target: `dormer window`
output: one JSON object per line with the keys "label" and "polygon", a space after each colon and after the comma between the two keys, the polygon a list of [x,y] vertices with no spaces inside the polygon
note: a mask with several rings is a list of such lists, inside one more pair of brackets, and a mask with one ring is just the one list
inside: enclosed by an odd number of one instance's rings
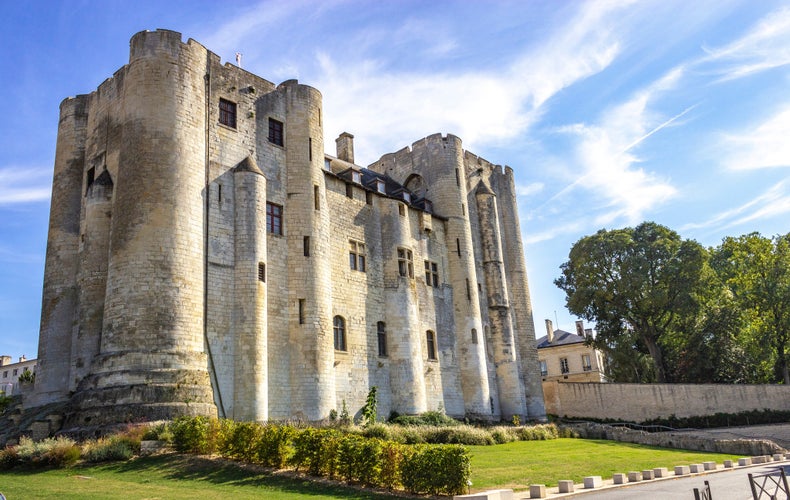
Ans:
{"label": "dormer window", "polygon": [[331,160],[329,159],[325,159],[324,164],[324,166],[325,170],[330,171],[331,171]]}
{"label": "dormer window", "polygon": [[429,213],[433,213],[433,209],[432,202],[428,200],[424,200],[424,210]]}
{"label": "dormer window", "polygon": [[356,171],[352,170],[351,177],[353,182],[360,184],[361,184],[362,181],[362,177],[361,172]]}
{"label": "dormer window", "polygon": [[385,183],[383,180],[378,179],[376,182],[376,189],[379,193],[386,194]]}
{"label": "dormer window", "polygon": [[405,191],[402,194],[402,199],[408,203],[411,203],[411,194]]}

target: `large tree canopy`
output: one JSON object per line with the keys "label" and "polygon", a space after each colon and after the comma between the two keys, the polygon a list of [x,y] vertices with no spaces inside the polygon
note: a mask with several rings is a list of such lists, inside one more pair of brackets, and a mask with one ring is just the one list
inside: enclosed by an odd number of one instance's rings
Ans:
{"label": "large tree canopy", "polygon": [[790,384],[790,374],[788,368],[788,343],[790,339],[790,234],[769,239],[756,233],[752,233],[737,238],[727,237],[718,248],[714,250],[711,259],[711,267],[715,270],[723,285],[732,295],[737,306],[749,316],[749,322],[756,336],[755,343],[766,348],[763,358],[773,360],[776,379],[781,380],[786,384]]}
{"label": "large tree canopy", "polygon": [[554,283],[566,292],[567,308],[574,314],[597,323],[598,335],[595,341],[599,347],[622,354],[630,349],[636,356],[642,346],[652,359],[657,381],[666,382],[668,378],[662,343],[687,315],[696,313],[698,306],[696,294],[701,284],[707,257],[706,250],[695,241],[681,239],[676,232],[653,222],[645,222],[636,227],[612,230],[601,230],[576,242],[570,252],[568,261],[561,266],[562,274]]}

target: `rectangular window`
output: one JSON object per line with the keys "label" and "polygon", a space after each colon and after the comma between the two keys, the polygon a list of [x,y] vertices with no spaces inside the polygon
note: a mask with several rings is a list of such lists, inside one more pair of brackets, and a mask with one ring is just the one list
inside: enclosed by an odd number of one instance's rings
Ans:
{"label": "rectangular window", "polygon": [[8,376],[8,371],[6,371],[8,370],[4,371],[3,376],[3,378],[7,378]]}
{"label": "rectangular window", "polygon": [[371,205],[372,205],[373,201],[373,196],[372,192],[366,191],[366,204]]}
{"label": "rectangular window", "polygon": [[386,194],[385,182],[382,180],[377,180],[376,183],[376,189],[379,193]]}
{"label": "rectangular window", "polygon": [[547,371],[547,364],[545,360],[541,360],[539,361],[540,365],[540,368],[541,376],[547,376],[548,372]]}
{"label": "rectangular window", "polygon": [[269,123],[268,140],[269,142],[279,146],[284,146],[283,123],[279,121],[269,117]]}
{"label": "rectangular window", "polygon": [[359,184],[363,181],[362,180],[361,172],[359,172],[355,170],[353,170],[352,173],[352,181]]}
{"label": "rectangular window", "polygon": [[414,278],[413,263],[413,259],[411,250],[406,249],[402,248],[397,248],[398,265],[399,275],[405,277]]}
{"label": "rectangular window", "polygon": [[318,185],[314,185],[314,206],[315,210],[319,210],[320,208],[320,190]]}
{"label": "rectangular window", "polygon": [[460,175],[458,167],[457,169],[456,167],[455,172],[457,186],[461,187],[460,186]]}
{"label": "rectangular window", "polygon": [[366,267],[365,244],[354,240],[350,240],[349,257],[350,268],[357,271],[364,272],[366,271]]}
{"label": "rectangular window", "polygon": [[566,358],[561,358],[560,361],[561,374],[565,374],[569,373],[569,368],[568,359]]}
{"label": "rectangular window", "polygon": [[258,280],[265,283],[266,281],[266,267],[264,263],[259,263],[258,266]]}
{"label": "rectangular window", "polygon": [[430,330],[426,332],[426,336],[427,358],[430,360],[437,360],[436,351],[436,342],[435,333]]}
{"label": "rectangular window", "polygon": [[299,324],[304,324],[305,322],[305,299],[298,299],[298,320]]}
{"label": "rectangular window", "polygon": [[467,300],[470,300],[471,302],[471,292],[469,280],[467,277],[466,282],[466,290]]}
{"label": "rectangular window", "polygon": [[283,235],[282,218],[283,207],[282,206],[267,202],[266,211],[267,209],[267,228],[268,232],[277,235]]}
{"label": "rectangular window", "polygon": [[92,167],[87,171],[86,178],[86,196],[88,190],[94,182],[95,178],[95,169],[96,168]]}
{"label": "rectangular window", "polygon": [[424,262],[425,272],[425,279],[426,285],[435,287],[439,287],[438,267],[437,263],[425,260]]}
{"label": "rectangular window", "polygon": [[585,354],[583,355],[582,356],[582,363],[583,371],[591,371],[592,367],[591,366],[591,359],[589,354]]}
{"label": "rectangular window", "polygon": [[305,257],[309,257],[310,255],[310,237],[308,236],[304,236],[303,243],[303,252]]}
{"label": "rectangular window", "polygon": [[473,328],[472,330],[471,328],[471,335],[472,343],[474,344],[478,344],[478,337],[477,330]]}
{"label": "rectangular window", "polygon": [[13,369],[13,374],[11,375],[16,376],[18,373],[18,369]]}
{"label": "rectangular window", "polygon": [[221,205],[222,201],[222,184],[218,184],[218,194],[217,196],[218,200],[218,204]]}
{"label": "rectangular window", "polygon": [[406,212],[405,205],[401,203],[398,204],[399,215],[401,216],[405,216],[406,214]]}
{"label": "rectangular window", "polygon": [[236,103],[223,99],[220,99],[219,104],[219,123],[227,126],[232,128],[236,128],[237,124],[236,120],[237,114],[237,108]]}
{"label": "rectangular window", "polygon": [[311,161],[312,161],[312,138],[308,138],[308,160]]}
{"label": "rectangular window", "polygon": [[384,322],[378,322],[377,325],[378,352],[378,355],[382,357],[387,357],[387,345],[386,330],[386,326]]}
{"label": "rectangular window", "polygon": [[328,171],[331,171],[331,160],[329,159],[325,159],[324,164],[324,169]]}
{"label": "rectangular window", "polygon": [[349,183],[347,183],[346,186],[346,196],[353,199],[353,185]]}
{"label": "rectangular window", "polygon": [[456,240],[457,251],[457,255],[460,257],[461,255],[461,251],[460,240],[458,237]]}

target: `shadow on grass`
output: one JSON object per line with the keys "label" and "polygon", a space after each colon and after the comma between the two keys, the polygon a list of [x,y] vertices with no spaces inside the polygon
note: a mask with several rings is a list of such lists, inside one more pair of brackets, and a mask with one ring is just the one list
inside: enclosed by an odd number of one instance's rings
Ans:
{"label": "shadow on grass", "polygon": [[220,485],[257,487],[304,495],[332,495],[341,498],[364,500],[371,500],[399,498],[415,498],[396,493],[375,492],[341,485],[317,478],[307,478],[292,474],[282,474],[239,463],[221,459],[213,459],[191,455],[167,454],[134,459],[126,462],[94,465],[94,469],[110,472],[123,473],[137,473],[154,474],[169,480],[205,481]]}

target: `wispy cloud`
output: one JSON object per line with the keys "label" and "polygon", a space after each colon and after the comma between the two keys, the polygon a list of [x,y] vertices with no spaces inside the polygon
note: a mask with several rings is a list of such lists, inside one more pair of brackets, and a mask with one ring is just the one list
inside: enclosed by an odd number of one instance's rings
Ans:
{"label": "wispy cloud", "polygon": [[701,222],[689,223],[681,227],[681,231],[700,229],[707,229],[713,231],[720,231],[761,220],[775,217],[790,213],[790,187],[789,180],[785,179],[754,198],[736,207],[721,212]]}
{"label": "wispy cloud", "polygon": [[760,72],[783,66],[790,65],[790,8],[784,7],[768,14],[743,36],[728,44],[717,48],[706,48],[707,55],[694,63],[701,69],[719,77],[720,82],[745,77]]}
{"label": "wispy cloud", "polygon": [[46,201],[50,199],[51,191],[51,169],[41,168],[7,167],[0,167],[0,206],[5,205]]}
{"label": "wispy cloud", "polygon": [[790,105],[787,105],[784,109],[771,116],[763,122],[735,133],[723,134],[719,141],[719,148],[724,154],[722,155],[724,166],[734,170],[754,169],[770,167],[790,167],[790,115]]}

